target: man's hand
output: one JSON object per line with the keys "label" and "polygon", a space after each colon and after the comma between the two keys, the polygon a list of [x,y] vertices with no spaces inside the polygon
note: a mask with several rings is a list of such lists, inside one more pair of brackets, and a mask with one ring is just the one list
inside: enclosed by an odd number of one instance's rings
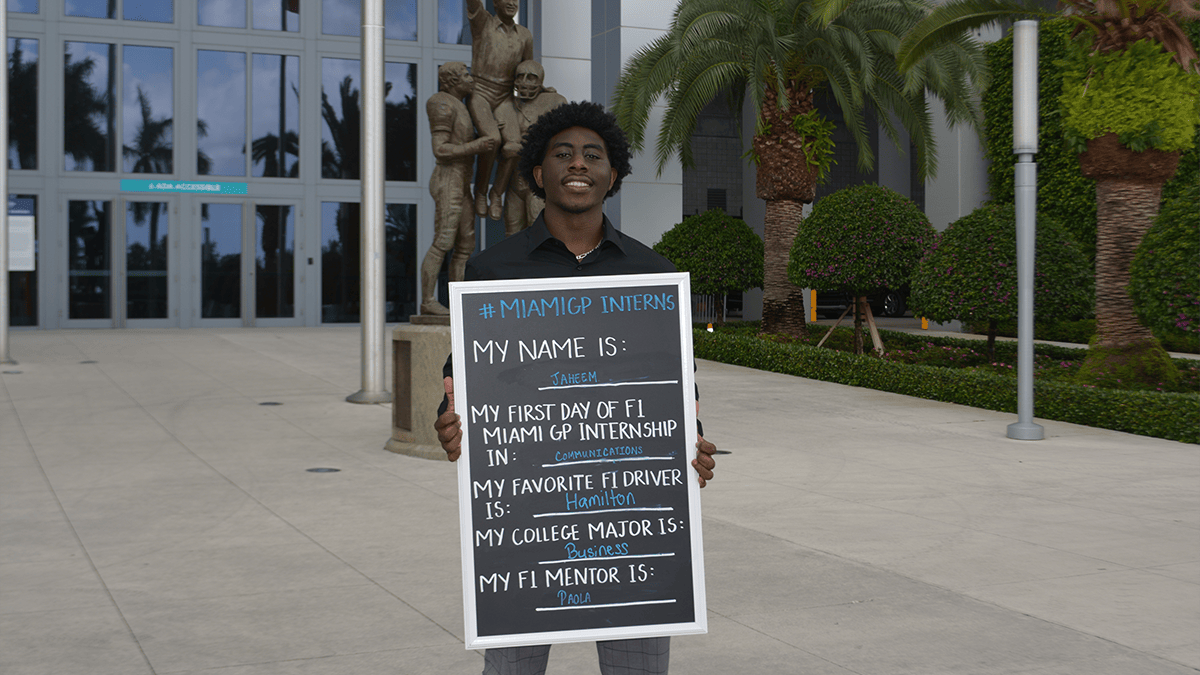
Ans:
{"label": "man's hand", "polygon": [[[445,376],[444,381],[445,392],[449,403],[446,411],[437,418],[434,425],[438,435],[439,441],[450,462],[456,461],[461,454],[462,431],[460,417],[455,412],[453,386],[453,379]],[[708,475],[711,479],[711,471]]]}
{"label": "man's hand", "polygon": [[715,460],[713,456],[716,450],[716,446],[710,442],[706,441],[702,436],[697,435],[698,441],[696,445],[697,451],[696,458],[692,460],[692,465],[699,474],[699,484],[701,488],[705,487],[708,481],[713,479],[713,470],[715,467]]}

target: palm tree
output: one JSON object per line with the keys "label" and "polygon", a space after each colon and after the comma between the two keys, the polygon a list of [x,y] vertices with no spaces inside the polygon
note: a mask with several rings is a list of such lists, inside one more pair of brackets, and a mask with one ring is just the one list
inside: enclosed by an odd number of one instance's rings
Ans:
{"label": "palm tree", "polygon": [[858,164],[866,170],[875,162],[865,123],[867,111],[875,112],[888,137],[898,143],[901,134],[892,120],[897,118],[917,149],[917,169],[923,178],[936,172],[935,147],[927,93],[943,101],[951,125],[979,119],[974,86],[985,78],[980,48],[975,42],[963,36],[934,51],[905,78],[896,69],[895,52],[901,35],[927,14],[923,0],[857,0],[824,17],[813,0],[682,0],[676,9],[669,31],[637,52],[627,64],[614,92],[614,111],[635,148],[641,150],[651,107],[665,95],[666,111],[657,140],[658,170],[676,153],[685,167],[694,165],[690,142],[700,110],[718,95],[728,95],[732,110],[739,110],[748,93],[758,120],[750,154],[758,161],[756,195],[765,201],[763,331],[799,335],[805,331],[802,290],[787,281],[787,260],[805,205],[815,199],[815,187],[828,163],[832,125],[815,113],[814,92],[824,87],[840,109],[858,148]]}
{"label": "palm tree", "polygon": [[[137,95],[141,117],[141,122],[133,139],[133,145],[123,145],[122,151],[126,162],[126,170],[133,173],[149,173],[154,174],[171,173],[173,169],[173,145],[171,137],[173,119],[169,117],[154,119],[150,102],[140,85],[137,89]],[[158,236],[158,227],[163,204],[156,202],[131,202],[136,223],[140,224],[146,221],[147,213],[149,218],[150,252],[152,258],[162,253]]]}
{"label": "palm tree", "polygon": [[354,85],[352,76],[347,75],[339,85],[339,92],[342,115],[339,119],[337,112],[330,103],[327,91],[322,90],[322,118],[328,128],[332,142],[322,140],[322,178],[335,178],[358,179],[360,172],[359,152],[360,148],[360,92]]}
{"label": "palm tree", "polygon": [[173,146],[171,136],[173,121],[172,117],[154,118],[150,102],[142,88],[137,86],[137,96],[141,117],[141,121],[131,145],[124,145],[122,149],[126,163],[125,170],[134,173],[173,173]]}
{"label": "palm tree", "polygon": [[[1127,291],[1130,265],[1134,252],[1158,211],[1162,186],[1177,170],[1179,152],[1167,152],[1149,147],[1135,150],[1122,145],[1115,133],[1087,140],[1086,150],[1080,153],[1082,175],[1096,180],[1097,208],[1096,255],[1096,295],[1097,343],[1084,366],[1085,373],[1148,362],[1145,351],[1162,352],[1149,330],[1140,324]],[[1108,54],[1124,51],[1143,39],[1158,42],[1184,72],[1200,72],[1198,55],[1177,20],[1200,18],[1200,12],[1190,5],[1195,0],[1061,0],[1067,18],[1076,24],[1074,34],[1091,54]],[[999,20],[1060,17],[1031,4],[1025,5],[1007,0],[952,0],[938,8],[904,37],[900,50],[901,68],[907,67],[952,35]]]}
{"label": "palm tree", "polygon": [[[113,150],[115,136],[112,132],[111,107],[110,103],[113,96],[111,77],[107,82],[105,91],[99,91],[91,85],[91,77],[97,63],[89,57],[74,62],[69,51],[64,58],[64,153],[78,163],[91,162],[90,170],[103,171],[114,171]],[[97,121],[105,121],[108,127],[103,130]],[[115,56],[110,49],[110,60]]]}

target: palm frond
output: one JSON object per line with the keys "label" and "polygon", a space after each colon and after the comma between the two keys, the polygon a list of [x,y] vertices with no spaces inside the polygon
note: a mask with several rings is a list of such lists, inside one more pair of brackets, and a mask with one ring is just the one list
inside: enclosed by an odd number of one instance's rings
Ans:
{"label": "palm frond", "polygon": [[1012,0],[954,0],[939,6],[904,36],[897,57],[901,72],[906,71],[927,54],[941,46],[953,41],[963,33],[1002,19],[1025,18],[1049,18],[1057,15],[1045,11],[1032,0],[1023,3]]}

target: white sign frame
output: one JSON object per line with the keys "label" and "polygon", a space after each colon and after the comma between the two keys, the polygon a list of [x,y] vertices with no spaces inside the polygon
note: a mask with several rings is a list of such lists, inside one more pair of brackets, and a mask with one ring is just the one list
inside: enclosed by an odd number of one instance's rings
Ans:
{"label": "white sign frame", "polygon": [[[707,633],[707,611],[704,574],[702,524],[698,475],[689,460],[695,455],[697,433],[691,315],[690,276],[686,273],[649,274],[459,282],[449,283],[455,403],[463,424],[462,455],[457,462],[458,469],[465,645],[466,650],[602,640],[629,639]],[[479,636],[478,631],[475,584],[475,525],[472,518],[472,491],[470,425],[471,389],[466,374],[466,340],[463,317],[465,299],[473,295],[536,291],[556,291],[580,293],[601,289],[672,285],[678,290],[678,338],[680,342],[679,391],[683,399],[683,462],[686,466],[686,476],[692,580],[693,621],[685,622]]]}

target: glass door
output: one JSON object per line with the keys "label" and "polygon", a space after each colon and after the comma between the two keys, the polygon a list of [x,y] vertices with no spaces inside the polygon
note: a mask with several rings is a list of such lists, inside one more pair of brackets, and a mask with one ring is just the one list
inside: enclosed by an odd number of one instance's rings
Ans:
{"label": "glass door", "polygon": [[245,247],[245,238],[243,230],[243,203],[201,203],[200,208],[200,258],[199,317],[204,325],[226,325],[233,326],[246,325],[247,316],[243,311],[247,304],[244,298],[245,289],[249,286],[242,280],[249,275],[249,270],[245,269],[242,253]]}
{"label": "glass door", "polygon": [[68,223],[67,268],[67,325],[73,327],[166,327],[178,325],[177,294],[177,279],[173,277],[175,234],[172,227],[177,208],[175,199],[133,200],[72,199],[67,202]]}
{"label": "glass door", "polygon": [[73,327],[110,327],[114,325],[113,276],[114,269],[113,240],[113,202],[109,200],[96,200],[81,199],[67,201],[68,227],[67,260],[67,308],[66,325]]}
{"label": "glass door", "polygon": [[299,315],[296,304],[297,291],[295,258],[296,252],[296,218],[297,206],[293,204],[261,204],[255,204],[254,273],[254,301],[256,325],[262,325],[261,320],[272,319],[271,325],[289,325],[298,324]]}
{"label": "glass door", "polygon": [[200,260],[199,317],[203,325],[279,326],[303,324],[303,312],[297,307],[300,285],[296,269],[297,225],[298,205],[231,202],[200,203]]}
{"label": "glass door", "polygon": [[116,260],[122,266],[117,292],[124,300],[117,326],[138,327],[165,327],[178,325],[178,313],[175,300],[177,280],[171,273],[177,235],[172,229],[176,209],[173,201],[156,201],[125,200],[123,224],[120,240],[124,245]]}

